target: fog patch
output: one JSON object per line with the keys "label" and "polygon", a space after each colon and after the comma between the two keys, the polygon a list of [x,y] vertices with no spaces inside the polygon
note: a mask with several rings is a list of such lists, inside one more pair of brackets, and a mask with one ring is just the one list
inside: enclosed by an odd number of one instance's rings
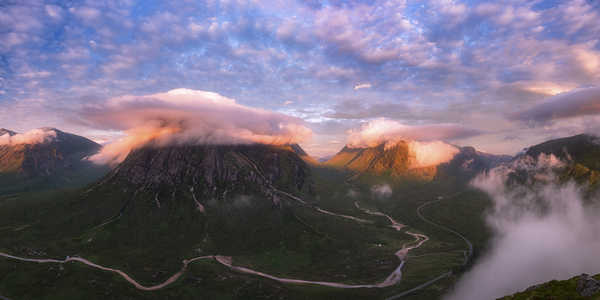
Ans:
{"label": "fog patch", "polygon": [[388,184],[382,184],[380,185],[375,185],[371,187],[371,193],[377,198],[382,199],[389,198],[392,194],[393,192],[391,186]]}
{"label": "fog patch", "polygon": [[494,299],[521,291],[533,285],[555,279],[566,279],[582,273],[600,273],[600,224],[597,207],[584,204],[582,190],[573,183],[559,183],[556,174],[565,164],[552,155],[542,155],[537,159],[525,156],[508,165],[499,166],[474,179],[473,185],[489,194],[493,200],[493,207],[486,219],[494,233],[491,250],[459,281],[454,290],[444,299],[449,300]]}

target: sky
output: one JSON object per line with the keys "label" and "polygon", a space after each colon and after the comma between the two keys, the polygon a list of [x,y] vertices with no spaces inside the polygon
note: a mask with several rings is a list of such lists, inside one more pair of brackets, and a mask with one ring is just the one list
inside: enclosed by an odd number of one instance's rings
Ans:
{"label": "sky", "polygon": [[0,126],[22,132],[39,127],[55,127],[105,143],[121,136],[124,128],[101,126],[84,118],[91,107],[102,107],[119,99],[163,94],[183,89],[199,93],[212,93],[243,106],[287,115],[312,130],[312,137],[300,143],[310,154],[319,157],[335,153],[347,143],[349,134],[367,122],[392,123],[394,128],[414,128],[428,136],[439,127],[450,133],[433,135],[456,145],[470,145],[487,152],[513,154],[525,147],[552,138],[600,131],[600,3],[592,0],[554,1],[448,1],[444,0],[274,1],[51,1],[7,0],[0,3]]}

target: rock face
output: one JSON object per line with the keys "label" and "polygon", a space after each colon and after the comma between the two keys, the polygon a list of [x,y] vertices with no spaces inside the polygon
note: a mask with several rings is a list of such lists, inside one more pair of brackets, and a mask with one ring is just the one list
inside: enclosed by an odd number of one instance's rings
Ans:
{"label": "rock face", "polygon": [[590,297],[596,295],[600,292],[600,281],[597,280],[593,278],[590,275],[586,274],[582,274],[577,281],[577,291],[581,296],[586,297]]}
{"label": "rock face", "polygon": [[459,148],[459,152],[448,162],[434,166],[415,168],[411,166],[415,160],[414,154],[410,153],[408,144],[405,142],[400,142],[391,147],[385,147],[385,143],[376,147],[366,148],[350,148],[346,146],[337,154],[325,163],[325,165],[341,168],[345,168],[353,171],[376,174],[385,174],[400,178],[409,178],[429,181],[438,179],[445,180],[452,178],[467,181],[479,173],[495,166],[503,162],[510,160],[511,156],[502,156],[489,154],[477,151],[472,147],[465,147]]}
{"label": "rock face", "polygon": [[540,154],[553,155],[568,165],[558,174],[562,181],[574,180],[580,184],[588,185],[591,189],[596,189],[600,188],[600,140],[598,137],[586,134],[582,134],[574,136],[552,140],[528,148],[521,156],[527,155],[533,158],[537,158]]}
{"label": "rock face", "polygon": [[503,163],[510,161],[513,157],[505,155],[495,155],[478,151],[472,147],[461,147],[459,153],[456,154],[452,160],[437,167],[436,180],[447,180],[452,179],[456,181],[468,182],[470,180],[480,173],[495,167]]}
{"label": "rock face", "polygon": [[252,194],[257,193],[270,197],[274,203],[278,202],[277,197],[273,192],[274,188],[293,193],[312,193],[312,185],[309,168],[306,162],[287,146],[275,146],[255,144],[253,145],[181,145],[165,147],[156,147],[151,145],[135,150],[102,181],[100,185],[115,185],[124,186],[131,190],[165,194],[165,191],[193,191],[194,196],[203,199],[222,198],[234,194]]}
{"label": "rock face", "polygon": [[[0,174],[5,174],[9,173],[28,178],[43,176],[51,176],[66,169],[79,167],[83,158],[97,152],[102,146],[86,138],[72,134],[66,133],[54,128],[42,128],[43,131],[54,131],[55,137],[43,143],[27,144],[16,144],[0,145]],[[0,135],[8,134],[13,136],[17,133],[2,128]]]}

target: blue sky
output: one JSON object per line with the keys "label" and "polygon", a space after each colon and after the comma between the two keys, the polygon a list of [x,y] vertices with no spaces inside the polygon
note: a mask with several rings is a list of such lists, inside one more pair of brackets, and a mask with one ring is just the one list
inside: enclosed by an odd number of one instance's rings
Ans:
{"label": "blue sky", "polygon": [[600,92],[596,87],[600,81],[600,4],[596,1],[404,1],[93,1],[5,1],[0,6],[0,126],[19,131],[45,126],[56,127],[104,141],[116,136],[117,132],[96,128],[80,121],[80,111],[88,105],[100,105],[112,98],[130,95],[150,95],[180,88],[213,92],[232,99],[243,105],[281,112],[304,120],[313,131],[313,138],[302,145],[312,154],[319,156],[335,152],[345,145],[347,131],[367,121],[385,118],[410,126],[434,126],[438,124],[456,124],[479,134],[449,136],[447,140],[459,145],[472,145],[488,152],[512,154],[528,145],[550,138],[586,132],[599,132]]}

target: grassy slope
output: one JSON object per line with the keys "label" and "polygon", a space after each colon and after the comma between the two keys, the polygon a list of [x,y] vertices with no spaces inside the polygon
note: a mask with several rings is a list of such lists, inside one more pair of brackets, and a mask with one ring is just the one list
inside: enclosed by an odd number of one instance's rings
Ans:
{"label": "grassy slope", "polygon": [[[125,201],[117,190],[98,199],[93,193],[82,196],[81,191],[73,191],[0,197],[0,250],[26,256],[31,249],[41,250],[49,256],[58,258],[77,254],[102,264],[121,268],[143,283],[149,284],[161,282],[179,269],[183,258],[215,253],[233,255],[235,264],[253,267],[259,270],[288,277],[355,283],[368,283],[382,281],[398,264],[392,253],[411,237],[384,227],[385,220],[365,215],[356,210],[347,195],[350,188],[344,181],[348,174],[325,168],[316,168],[315,175],[317,198],[311,200],[324,209],[376,220],[381,227],[366,226],[317,213],[289,202],[286,209],[265,215],[262,208],[234,207],[233,201],[208,219],[199,216],[189,195],[175,195],[177,205],[164,204],[166,209],[156,210],[152,195],[138,195],[137,205],[144,205],[138,216],[126,216],[98,230],[89,229],[116,214],[113,207]],[[450,188],[395,182],[393,198],[383,201],[371,196],[369,189],[371,183],[381,183],[383,178],[374,178],[351,188],[358,192],[361,203],[388,212],[400,222],[408,224],[413,231],[425,233],[432,238],[421,248],[414,251],[406,264],[403,281],[397,286],[382,290],[342,290],[329,288],[282,285],[272,281],[233,273],[210,261],[195,263],[182,279],[164,290],[153,292],[139,292],[117,276],[72,263],[64,266],[31,264],[0,259],[0,295],[21,299],[80,299],[85,294],[88,299],[195,299],[199,298],[220,299],[376,299],[409,289],[451,269],[457,270],[462,262],[463,242],[423,222],[416,217],[415,210],[420,204],[433,199],[439,194],[454,193]],[[469,225],[481,211],[483,205],[477,195],[453,200],[462,210],[447,210],[444,202],[427,208],[424,214],[464,233],[478,245],[485,244],[485,234]],[[454,277],[439,282],[407,299],[434,299],[443,294],[456,278]],[[252,206],[267,205],[260,198],[253,198]]]}
{"label": "grassy slope", "polygon": [[[531,288],[525,291],[501,298],[503,300],[526,300],[559,299],[581,300],[588,299],[600,299],[600,295],[596,295],[591,297],[583,297],[576,291],[578,275],[570,279],[561,281],[555,280],[547,282]],[[596,275],[595,278],[600,280],[600,275]]]}

